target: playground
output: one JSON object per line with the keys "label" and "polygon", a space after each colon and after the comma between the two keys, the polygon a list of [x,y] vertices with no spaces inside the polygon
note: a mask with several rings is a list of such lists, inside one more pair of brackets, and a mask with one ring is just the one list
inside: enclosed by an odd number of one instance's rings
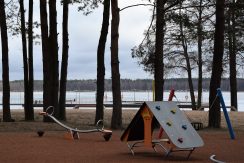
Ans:
{"label": "playground", "polygon": [[[64,133],[68,132],[58,125],[53,123],[45,123],[41,122],[42,117],[41,117],[36,110],[35,116],[41,118],[35,122],[21,122],[22,116],[20,109],[13,112],[16,122],[8,123],[1,122],[0,139],[1,148],[0,153],[0,162],[98,162],[168,162],[211,162],[209,158],[212,155],[216,155],[216,159],[226,162],[244,162],[244,158],[242,155],[242,151],[244,148],[244,127],[243,112],[234,112],[229,115],[234,129],[236,138],[235,140],[231,140],[223,116],[222,119],[222,129],[215,130],[205,128],[197,131],[203,140],[205,146],[195,149],[190,158],[186,161],[186,152],[177,152],[173,153],[166,158],[163,150],[159,148],[156,153],[152,148],[142,147],[134,149],[135,155],[132,155],[125,142],[121,142],[120,138],[124,130],[113,131],[113,135],[109,141],[105,141],[100,135],[100,133],[88,133],[80,134],[80,139],[76,140],[69,140],[64,138]],[[95,126],[92,126],[95,110],[86,110],[80,109],[78,110],[69,110],[67,113],[67,125],[90,129]],[[187,110],[186,114],[190,119],[195,121],[198,120],[203,122],[204,127],[206,127],[207,112],[200,111],[192,112]],[[130,123],[137,111],[135,110],[123,110],[123,121],[126,127]],[[105,126],[109,126],[109,120],[111,116],[111,109],[105,109]],[[45,131],[43,137],[39,137],[36,132],[39,128]],[[158,131],[156,129],[153,136],[157,137]]]}
{"label": "playground", "polygon": [[122,132],[120,131],[114,131],[113,136],[110,141],[106,142],[94,133],[81,135],[81,139],[73,141],[64,139],[62,131],[56,131],[48,132],[41,138],[37,136],[35,132],[7,132],[9,133],[1,132],[0,135],[0,142],[1,146],[0,155],[0,162],[54,162],[132,162],[211,162],[209,158],[211,155],[215,154],[217,159],[227,162],[244,162],[243,152],[244,146],[244,131],[236,133],[237,140],[231,140],[225,130],[218,131],[206,130],[198,131],[205,142],[204,147],[196,149],[192,154],[189,160],[185,160],[185,152],[174,153],[165,159],[163,151],[159,151],[156,153],[151,149],[142,147],[135,150],[135,155],[133,156],[124,143],[119,140]]}

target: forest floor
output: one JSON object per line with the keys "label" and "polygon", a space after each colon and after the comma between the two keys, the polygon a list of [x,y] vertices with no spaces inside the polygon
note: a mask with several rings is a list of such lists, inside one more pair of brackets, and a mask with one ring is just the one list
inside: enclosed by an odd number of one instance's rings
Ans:
{"label": "forest floor", "polygon": [[[204,128],[198,131],[204,142],[204,147],[196,148],[188,160],[186,158],[188,152],[176,152],[165,158],[165,153],[160,149],[155,153],[152,148],[140,147],[135,149],[135,155],[133,156],[129,150],[126,143],[120,141],[120,137],[124,130],[114,130],[110,141],[105,141],[100,133],[80,134],[80,140],[68,140],[64,138],[66,132],[65,129],[54,123],[45,123],[41,121],[43,117],[38,114],[41,110],[35,109],[35,122],[24,122],[24,113],[22,109],[15,110],[11,110],[12,117],[16,122],[0,122],[0,143],[1,147],[0,152],[0,162],[86,162],[169,162],[212,162],[209,158],[212,155],[216,155],[216,159],[226,162],[244,162],[243,150],[244,148],[244,112],[230,112],[229,114],[236,138],[235,140],[231,140],[224,118],[222,114],[221,129],[210,129],[206,127],[208,122],[208,112],[204,111],[184,111],[190,121],[203,123]],[[63,123],[69,126],[80,129],[90,129],[94,128],[95,109],[80,109],[67,109],[67,121]],[[126,128],[138,110],[123,110],[123,128]],[[104,118],[105,127],[109,128],[112,111],[111,109],[105,109]],[[44,136],[40,137],[36,134],[39,129],[45,131]],[[157,136],[158,131],[155,131],[153,136]],[[0,112],[0,116],[2,117],[2,112]]]}

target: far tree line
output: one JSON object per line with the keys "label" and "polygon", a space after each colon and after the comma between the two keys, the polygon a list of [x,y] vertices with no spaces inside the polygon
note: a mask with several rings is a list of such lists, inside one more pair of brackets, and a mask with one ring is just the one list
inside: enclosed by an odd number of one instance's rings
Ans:
{"label": "far tree line", "polygon": [[[67,75],[69,52],[69,32],[73,32],[68,30],[69,5],[76,3],[80,5],[79,10],[88,16],[96,8],[103,6],[103,10],[101,32],[99,39],[97,53],[97,70],[96,89],[97,95],[95,124],[99,119],[103,119],[103,98],[105,89],[105,69],[104,56],[108,33],[111,35],[110,45],[111,57],[111,88],[113,96],[113,109],[111,123],[111,128],[116,129],[121,128],[122,124],[122,109],[121,98],[122,80],[120,79],[119,58],[119,34],[120,12],[125,12],[133,7],[148,6],[152,14],[150,26],[145,31],[145,37],[140,44],[132,49],[132,57],[137,58],[139,63],[144,69],[153,75],[155,91],[155,100],[160,102],[163,98],[163,93],[166,88],[166,79],[169,74],[177,74],[181,77],[187,75],[188,79],[188,87],[190,94],[192,105],[192,109],[195,110],[201,105],[201,99],[204,81],[204,73],[210,76],[209,87],[209,103],[211,106],[209,113],[209,122],[208,127],[220,128],[220,103],[218,99],[214,101],[217,88],[222,87],[222,79],[224,73],[230,80],[231,105],[237,108],[237,82],[238,70],[242,70],[243,64],[243,54],[244,50],[243,41],[243,20],[244,6],[243,1],[239,0],[155,0],[142,1],[143,4],[136,4],[119,9],[118,0],[63,0],[59,2],[63,4],[62,35],[62,58],[59,63],[57,21],[57,0],[39,0],[39,6],[40,18],[37,23],[33,21],[33,0],[24,1],[24,0],[6,2],[6,0],[0,0],[0,22],[2,50],[2,61],[3,121],[11,121],[10,98],[9,63],[9,58],[8,49],[12,47],[8,43],[8,34],[21,35],[24,75],[24,84],[25,104],[24,108],[26,121],[34,121],[33,100],[34,85],[33,42],[34,37],[33,27],[40,27],[41,31],[40,35],[42,49],[43,77],[43,100],[44,105],[43,110],[45,111],[48,106],[55,106],[54,116],[61,120],[66,120],[65,107],[65,103],[67,87]],[[198,98],[195,102],[195,91],[194,81],[192,75],[193,71],[198,71],[197,82]],[[28,4],[28,17],[26,10],[25,4]],[[14,24],[15,20],[20,20],[20,22]],[[50,120],[44,117],[45,122]],[[24,20],[27,16],[28,20]]]}
{"label": "far tree line", "polygon": [[[152,91],[153,80],[151,79],[138,79],[134,80],[130,79],[121,79],[121,91]],[[67,91],[96,91],[97,87],[96,80],[94,79],[88,79],[86,80],[67,80]],[[169,91],[173,88],[176,92],[179,91],[188,91],[189,93],[188,79],[186,78],[174,78],[170,79],[165,79],[164,87],[164,91]],[[10,91],[24,91],[24,81],[22,80],[17,80],[15,81],[11,81],[10,84]],[[229,79],[225,78],[223,78],[221,82],[221,90],[224,91],[230,91],[230,84]],[[35,80],[37,81],[34,81],[34,91],[43,91],[43,81],[39,80]],[[204,78],[202,81],[202,85],[203,91],[209,91],[210,78]],[[112,91],[111,87],[112,83],[111,79],[105,79],[104,82],[104,90],[107,91]],[[237,79],[237,90],[240,92],[244,91],[244,79]],[[194,78],[193,83],[194,91],[197,91],[198,85],[198,79]],[[0,80],[0,91],[2,91],[1,82]]]}

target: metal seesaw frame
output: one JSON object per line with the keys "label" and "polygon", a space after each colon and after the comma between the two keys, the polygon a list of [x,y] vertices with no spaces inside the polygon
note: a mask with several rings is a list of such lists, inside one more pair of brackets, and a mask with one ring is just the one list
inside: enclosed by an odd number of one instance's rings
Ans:
{"label": "metal seesaw frame", "polygon": [[[39,112],[39,114],[50,118],[59,125],[64,128],[68,130],[70,133],[72,137],[72,139],[79,139],[79,133],[85,133],[100,132],[102,133],[105,140],[108,141],[109,141],[109,140],[112,135],[112,131],[110,130],[108,130],[104,129],[104,125],[103,125],[100,127],[99,128],[100,124],[104,121],[100,120],[98,121],[96,125],[97,128],[88,130],[82,130],[75,128],[70,127],[64,124],[57,119],[53,116],[54,111],[54,107],[53,106],[49,106],[44,113],[44,110],[43,112]],[[49,110],[52,110],[51,113],[48,113]]]}

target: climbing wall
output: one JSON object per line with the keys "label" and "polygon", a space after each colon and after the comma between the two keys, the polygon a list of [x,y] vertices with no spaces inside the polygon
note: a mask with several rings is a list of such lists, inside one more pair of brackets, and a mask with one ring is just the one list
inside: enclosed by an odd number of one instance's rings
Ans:
{"label": "climbing wall", "polygon": [[179,148],[190,148],[203,146],[203,141],[199,135],[188,120],[184,113],[179,109],[175,102],[174,102],[168,101],[170,102],[145,102],[147,107],[148,107],[160,124],[172,143]]}

